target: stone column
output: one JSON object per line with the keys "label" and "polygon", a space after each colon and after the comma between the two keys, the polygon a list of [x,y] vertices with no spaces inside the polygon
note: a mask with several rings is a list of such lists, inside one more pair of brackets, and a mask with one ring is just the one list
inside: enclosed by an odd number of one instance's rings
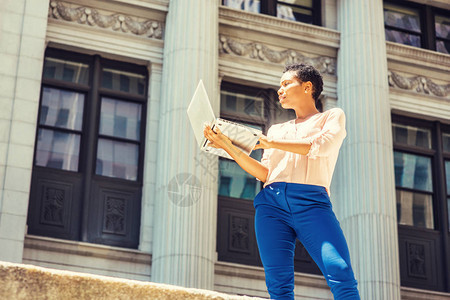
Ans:
{"label": "stone column", "polygon": [[37,0],[8,0],[0,2],[0,246],[0,260],[14,262],[22,262],[24,238],[26,229],[26,223],[34,148],[43,60],[44,56],[47,21],[48,3]]}
{"label": "stone column", "polygon": [[148,67],[149,75],[149,90],[146,129],[145,152],[144,163],[144,182],[142,190],[142,200],[141,223],[140,239],[139,250],[149,253],[152,253],[153,229],[155,225],[153,216],[156,190],[156,172],[158,145],[158,126],[160,118],[159,107],[160,109],[160,100],[162,81],[162,63],[152,62]]}
{"label": "stone column", "polygon": [[362,299],[400,299],[400,284],[395,189],[392,137],[387,70],[387,63],[382,0],[338,0],[338,28],[341,34],[340,47],[338,54],[338,105],[344,109],[347,119],[347,137],[343,144],[334,179],[336,188],[335,200],[337,213],[349,243],[352,262],[359,285]]}
{"label": "stone column", "polygon": [[218,158],[200,152],[190,125],[186,111],[199,79],[203,80],[215,112],[218,112],[217,84],[218,76],[218,0],[170,0],[166,24],[160,107],[160,115],[156,172],[156,193],[155,198],[152,264],[152,281],[199,288],[214,289],[214,264],[216,259],[217,185]]}

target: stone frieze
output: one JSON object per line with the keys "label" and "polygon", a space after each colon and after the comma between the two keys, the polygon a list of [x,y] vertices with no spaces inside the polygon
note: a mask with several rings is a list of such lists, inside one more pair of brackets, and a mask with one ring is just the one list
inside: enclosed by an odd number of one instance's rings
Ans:
{"label": "stone frieze", "polygon": [[135,35],[144,36],[149,38],[162,39],[163,31],[163,24],[157,21],[139,18],[118,13],[109,13],[85,6],[77,6],[61,1],[51,1],[50,3],[48,17],[50,18],[92,26]]}
{"label": "stone frieze", "polygon": [[331,57],[309,57],[295,50],[288,49],[278,50],[273,49],[261,43],[251,42],[246,42],[238,41],[230,37],[223,35],[219,35],[219,41],[220,53],[245,57],[251,59],[281,64],[286,64],[294,62],[304,62],[312,65],[316,68],[323,74],[327,74],[336,75],[336,60]]}
{"label": "stone frieze", "polygon": [[432,95],[445,98],[450,98],[450,83],[448,84],[440,85],[434,82],[430,79],[425,76],[418,76],[420,75],[409,77],[403,76],[393,71],[388,71],[388,80],[390,86],[406,90],[410,90],[419,93],[425,94]]}

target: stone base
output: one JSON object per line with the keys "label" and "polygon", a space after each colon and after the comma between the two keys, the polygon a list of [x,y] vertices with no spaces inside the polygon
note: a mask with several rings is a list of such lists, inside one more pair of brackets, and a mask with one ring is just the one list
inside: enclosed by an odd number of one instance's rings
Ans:
{"label": "stone base", "polygon": [[252,297],[231,295],[205,290],[188,288],[155,283],[95,275],[66,271],[45,268],[29,265],[0,262],[0,299],[13,299],[17,300],[26,299],[62,299],[66,300],[75,299],[79,300],[88,299],[261,299]]}

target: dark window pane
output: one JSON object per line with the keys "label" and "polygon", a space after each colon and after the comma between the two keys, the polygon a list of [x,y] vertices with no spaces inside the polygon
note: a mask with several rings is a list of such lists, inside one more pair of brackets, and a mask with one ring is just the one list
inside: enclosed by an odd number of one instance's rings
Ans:
{"label": "dark window pane", "polygon": [[447,39],[450,39],[450,18],[448,17],[440,16],[436,15],[435,18],[435,23],[436,37]]}
{"label": "dark window pane", "polygon": [[446,41],[436,40],[436,50],[439,52],[443,53],[450,54],[450,41]]}
{"label": "dark window pane", "polygon": [[237,110],[237,99],[236,95],[230,94],[225,94],[225,92],[223,92],[224,94],[224,101],[225,107],[223,110],[229,111],[232,112],[234,111],[235,113]]}
{"label": "dark window pane", "polygon": [[[293,21],[297,21],[312,24],[312,11],[311,9],[307,9],[300,7],[288,5],[284,5],[289,3],[286,0],[286,2],[279,1],[279,3],[277,6],[277,17]],[[309,2],[307,1],[297,1],[300,2]]]}
{"label": "dark window pane", "polygon": [[[120,91],[128,92],[130,89],[130,81],[129,77],[122,75],[120,75]],[[136,91],[138,90],[136,86]]]}
{"label": "dark window pane", "polygon": [[421,33],[420,18],[419,11],[415,9],[398,6],[394,5],[386,4],[384,6],[384,21],[386,25],[419,33]]}
{"label": "dark window pane", "polygon": [[53,168],[72,171],[78,171],[80,136],[81,135],[75,134],[64,133],[56,131],[44,129],[39,129],[36,153],[36,165],[40,166]]}
{"label": "dark window pane", "polygon": [[427,157],[403,153],[394,150],[394,156],[395,176],[396,186],[432,192],[431,163],[431,159]]}
{"label": "dark window pane", "polygon": [[102,87],[104,88],[135,94],[140,95],[144,95],[145,80],[146,80],[144,75],[137,74],[133,73],[110,69],[104,68],[102,74]]}
{"label": "dark window pane", "polygon": [[417,35],[406,33],[399,31],[385,28],[385,37],[387,41],[389,41],[399,43],[416,47],[421,47],[421,39],[419,35]]}
{"label": "dark window pane", "polygon": [[97,153],[96,174],[104,176],[120,178],[130,180],[137,180],[138,160],[139,147],[136,144],[113,141],[105,139],[99,139]]}
{"label": "dark window pane", "polygon": [[447,205],[448,221],[449,226],[448,230],[450,231],[450,198],[447,198]]}
{"label": "dark window pane", "polygon": [[393,139],[395,143],[403,144],[405,145],[421,147],[431,149],[431,134],[430,130],[422,128],[411,126],[399,124],[392,124],[393,135]]}
{"label": "dark window pane", "polygon": [[140,137],[141,108],[140,104],[116,100],[108,98],[102,98],[100,124],[100,134],[105,135],[129,139],[139,141]]}
{"label": "dark window pane", "polygon": [[113,73],[109,72],[103,72],[102,79],[102,87],[105,88],[109,89],[113,89]]}
{"label": "dark window pane", "polygon": [[46,57],[44,61],[43,73],[43,77],[47,79],[52,79],[59,80],[76,83],[84,84],[88,84],[89,76],[89,66],[86,64],[65,60],[48,57]]}
{"label": "dark window pane", "polygon": [[[261,189],[261,182],[256,180],[256,178],[250,175],[241,168],[236,162],[226,159],[219,159],[219,195],[224,196],[243,199],[253,200],[256,195]],[[261,160],[261,151],[253,151],[250,156],[259,161]]]}
{"label": "dark window pane", "polygon": [[261,97],[257,97],[234,92],[225,91],[221,91],[221,112],[224,112],[233,114],[240,113],[244,113],[249,116],[254,117],[264,117],[264,99]]}
{"label": "dark window pane", "polygon": [[443,150],[446,152],[450,152],[450,133],[443,133],[442,137],[443,143]]}
{"label": "dark window pane", "polygon": [[396,190],[397,211],[398,223],[403,225],[407,225],[424,228],[434,229],[433,212],[432,196],[424,194],[398,190]]}
{"label": "dark window pane", "polygon": [[450,161],[446,161],[445,164],[446,183],[447,195],[450,195]]}
{"label": "dark window pane", "polygon": [[[246,172],[235,162],[231,160],[221,158],[219,161],[219,195],[224,196],[243,199],[253,200],[256,195],[261,189],[261,182]],[[250,156],[259,161],[261,160],[262,150],[254,150]],[[242,123],[248,126],[261,130],[261,126],[258,126]]]}
{"label": "dark window pane", "polygon": [[62,79],[65,81],[69,81],[69,82],[73,80],[75,74],[74,69],[66,66],[64,66]]}
{"label": "dark window pane", "polygon": [[243,10],[251,12],[258,13],[260,12],[260,0],[224,0],[222,5],[224,5],[231,8]]}
{"label": "dark window pane", "polygon": [[45,87],[43,89],[40,119],[39,124],[75,130],[81,130],[82,128],[83,111],[85,94]]}

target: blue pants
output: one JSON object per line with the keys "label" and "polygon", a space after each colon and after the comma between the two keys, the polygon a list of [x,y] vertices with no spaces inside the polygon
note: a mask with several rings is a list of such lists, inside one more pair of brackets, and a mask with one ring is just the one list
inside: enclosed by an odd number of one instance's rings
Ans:
{"label": "blue pants", "polygon": [[322,272],[336,300],[349,300],[360,299],[355,278],[352,269],[347,244],[343,233],[333,211],[329,197],[324,187],[315,185],[280,182],[275,182],[267,186],[257,194],[254,200],[255,212],[255,229],[258,246],[265,273],[266,283],[271,299],[283,300],[288,299],[294,299],[294,267],[293,262],[296,237],[299,239]]}

